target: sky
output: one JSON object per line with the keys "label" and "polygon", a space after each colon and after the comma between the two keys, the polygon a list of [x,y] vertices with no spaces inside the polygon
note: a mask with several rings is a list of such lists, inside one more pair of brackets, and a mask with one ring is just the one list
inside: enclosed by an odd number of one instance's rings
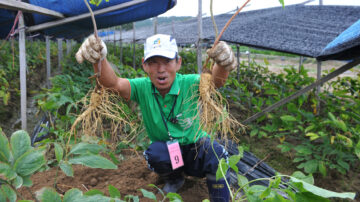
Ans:
{"label": "sky", "polygon": [[[198,0],[177,0],[177,5],[165,13],[158,17],[181,16],[191,16],[195,17],[198,13]],[[238,7],[240,7],[247,1],[243,0],[213,0],[213,11],[214,15],[225,13],[234,10]],[[251,0],[248,4],[242,11],[254,10],[273,7],[281,6],[278,0]],[[322,0],[323,5],[343,5],[360,6],[360,0]],[[203,15],[210,16],[210,0],[202,0],[202,11]],[[306,2],[308,0],[284,0],[285,6],[295,4]],[[310,3],[306,5],[319,5],[319,0],[315,0]]]}

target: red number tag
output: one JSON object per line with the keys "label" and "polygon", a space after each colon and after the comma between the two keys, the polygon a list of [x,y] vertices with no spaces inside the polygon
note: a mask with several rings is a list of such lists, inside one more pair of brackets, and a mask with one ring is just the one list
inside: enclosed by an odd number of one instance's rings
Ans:
{"label": "red number tag", "polygon": [[184,165],[184,164],[180,148],[178,141],[168,141],[167,144],[168,149],[170,158],[171,159],[172,169],[174,170]]}

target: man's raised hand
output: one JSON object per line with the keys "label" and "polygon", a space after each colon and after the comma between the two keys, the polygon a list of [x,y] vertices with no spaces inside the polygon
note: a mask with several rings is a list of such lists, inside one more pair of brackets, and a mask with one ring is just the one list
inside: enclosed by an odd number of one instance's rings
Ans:
{"label": "man's raised hand", "polygon": [[208,56],[212,59],[220,66],[224,68],[226,69],[224,70],[230,71],[234,70],[237,66],[237,62],[236,62],[234,54],[231,48],[226,42],[222,41],[220,41],[215,47],[207,50],[207,52]]}
{"label": "man's raised hand", "polygon": [[105,58],[107,54],[107,48],[105,44],[100,38],[97,38],[93,35],[91,35],[87,38],[86,38],[84,42],[83,42],[75,56],[77,61],[77,62],[81,64],[85,59],[93,64],[97,63]]}

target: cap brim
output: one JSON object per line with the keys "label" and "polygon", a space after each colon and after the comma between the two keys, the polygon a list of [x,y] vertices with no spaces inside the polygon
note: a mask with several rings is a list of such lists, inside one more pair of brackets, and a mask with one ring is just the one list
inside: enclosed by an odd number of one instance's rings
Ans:
{"label": "cap brim", "polygon": [[157,56],[165,57],[171,59],[175,59],[176,53],[177,52],[173,52],[161,50],[154,50],[156,51],[151,51],[153,52],[149,54],[144,58],[144,62],[148,59],[152,57]]}

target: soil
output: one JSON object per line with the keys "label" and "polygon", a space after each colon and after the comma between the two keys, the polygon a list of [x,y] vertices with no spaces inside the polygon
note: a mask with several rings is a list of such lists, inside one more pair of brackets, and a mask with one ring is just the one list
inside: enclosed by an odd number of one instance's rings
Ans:
{"label": "soil", "polygon": [[[109,196],[108,189],[108,185],[113,185],[120,191],[122,198],[127,195],[134,195],[139,196],[140,201],[153,201],[144,197],[139,189],[145,189],[156,194],[158,201],[164,199],[157,189],[149,187],[148,184],[153,184],[160,188],[164,187],[164,181],[158,177],[159,176],[147,168],[144,158],[135,155],[133,156],[129,156],[118,165],[118,169],[114,170],[94,169],[79,165],[73,165],[74,177],[68,177],[60,171],[57,178],[56,189],[58,193],[63,194],[68,190],[72,188],[77,188],[84,192],[93,189],[101,190],[105,195]],[[183,201],[190,202],[198,202],[208,198],[208,193],[205,179],[197,178],[186,176],[184,186],[179,190],[178,194],[182,197]],[[34,193],[44,187],[53,187],[56,174],[56,168],[52,168],[46,171],[37,173],[32,176],[33,185],[30,189]],[[34,200],[28,189],[22,188],[20,190],[21,195],[26,199]]]}

